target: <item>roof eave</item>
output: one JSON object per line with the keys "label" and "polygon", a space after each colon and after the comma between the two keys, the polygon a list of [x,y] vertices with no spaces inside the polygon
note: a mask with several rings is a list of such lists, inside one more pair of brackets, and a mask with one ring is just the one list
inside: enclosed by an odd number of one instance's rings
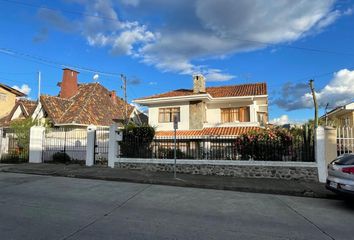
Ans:
{"label": "roof eave", "polygon": [[147,105],[156,103],[173,102],[179,102],[195,100],[200,100],[204,99],[207,100],[211,100],[212,98],[210,94],[206,93],[207,94],[198,94],[190,95],[169,97],[157,98],[140,99],[136,99],[132,101],[135,103],[137,103],[143,105]]}

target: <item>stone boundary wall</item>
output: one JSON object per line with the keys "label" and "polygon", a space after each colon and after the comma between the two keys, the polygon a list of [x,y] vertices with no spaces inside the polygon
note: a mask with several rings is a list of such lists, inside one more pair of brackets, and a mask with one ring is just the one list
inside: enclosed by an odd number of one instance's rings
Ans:
{"label": "stone boundary wall", "polygon": [[[252,161],[231,161],[209,160],[177,160],[176,169],[177,173],[226,176],[249,178],[266,178],[291,180],[318,181],[318,172],[316,163],[300,162],[274,162]],[[156,160],[158,159],[120,159],[115,163],[115,167],[127,169],[135,169],[153,171],[160,171],[173,172],[173,164],[174,160],[170,159]]]}

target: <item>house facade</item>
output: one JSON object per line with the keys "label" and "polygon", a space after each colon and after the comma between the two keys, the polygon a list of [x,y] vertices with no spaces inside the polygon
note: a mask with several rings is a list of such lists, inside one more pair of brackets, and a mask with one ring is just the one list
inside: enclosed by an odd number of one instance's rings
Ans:
{"label": "house facade", "polygon": [[238,135],[247,131],[258,129],[266,125],[268,121],[268,102],[267,87],[265,83],[260,83],[214,87],[205,87],[205,78],[201,75],[195,75],[193,78],[193,89],[180,89],[134,100],[134,102],[148,107],[149,124],[157,129],[157,136],[168,136],[172,134],[173,130],[173,121],[176,117],[178,121],[178,129],[177,134],[190,136],[203,135]]}
{"label": "house facade", "polygon": [[84,128],[90,125],[103,126],[109,126],[115,123],[122,123],[127,120],[141,125],[144,121],[148,122],[135,107],[127,103],[116,95],[116,91],[110,91],[97,82],[95,83],[82,84],[78,83],[78,76],[79,72],[66,68],[63,71],[63,76],[62,81],[58,83],[60,90],[58,96],[42,95],[38,104],[32,115],[33,120],[47,121],[50,125],[58,127],[73,127]]}
{"label": "house facade", "polygon": [[6,128],[10,126],[10,123],[14,120],[21,119],[25,119],[32,116],[33,113],[36,108],[38,102],[25,99],[16,99],[15,105],[12,108],[10,113],[0,119],[0,127]]}
{"label": "house facade", "polygon": [[319,118],[327,123],[327,125],[339,127],[353,127],[354,125],[354,102],[335,108],[327,113]]}
{"label": "house facade", "polygon": [[4,84],[1,84],[0,82],[0,118],[2,118],[8,115],[12,110],[16,104],[16,99],[20,97],[24,97],[26,95],[25,94],[15,89]]}

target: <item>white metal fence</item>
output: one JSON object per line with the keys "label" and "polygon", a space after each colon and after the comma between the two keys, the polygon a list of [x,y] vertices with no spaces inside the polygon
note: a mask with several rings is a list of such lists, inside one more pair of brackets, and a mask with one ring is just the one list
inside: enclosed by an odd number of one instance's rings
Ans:
{"label": "white metal fence", "polygon": [[353,153],[354,151],[354,128],[352,127],[341,127],[337,128],[337,154],[338,156],[343,154],[346,153]]}

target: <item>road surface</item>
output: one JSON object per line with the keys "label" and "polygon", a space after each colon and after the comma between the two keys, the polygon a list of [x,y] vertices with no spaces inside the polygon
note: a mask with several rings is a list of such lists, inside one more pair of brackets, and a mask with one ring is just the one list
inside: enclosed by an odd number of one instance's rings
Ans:
{"label": "road surface", "polygon": [[354,206],[345,201],[238,192],[165,186],[57,177],[4,173],[0,173],[0,239],[145,239],[218,239],[270,239],[274,240],[291,239],[341,239],[346,240],[353,239]]}

